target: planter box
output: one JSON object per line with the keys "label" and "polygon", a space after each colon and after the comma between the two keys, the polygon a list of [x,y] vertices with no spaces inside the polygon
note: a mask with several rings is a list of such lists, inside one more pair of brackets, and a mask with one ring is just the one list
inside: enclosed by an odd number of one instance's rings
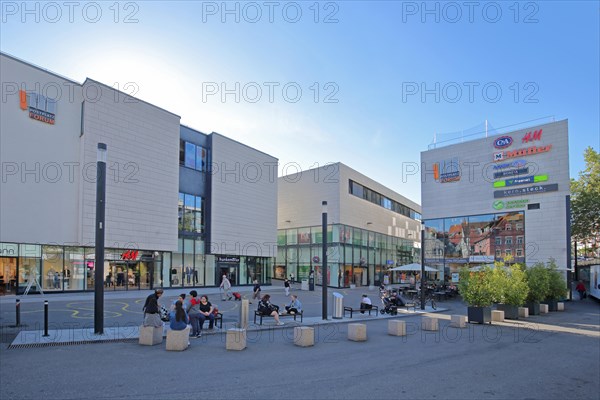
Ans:
{"label": "planter box", "polygon": [[552,312],[554,311],[558,311],[558,301],[556,300],[547,300],[542,303],[549,305],[548,306],[548,311]]}
{"label": "planter box", "polygon": [[518,319],[518,306],[509,305],[505,304],[497,304],[496,309],[500,311],[504,311],[504,318],[507,319]]}
{"label": "planter box", "polygon": [[491,323],[492,321],[491,311],[491,307],[468,307],[468,323]]}
{"label": "planter box", "polygon": [[540,315],[540,310],[539,303],[537,302],[529,302],[524,305],[529,309],[529,315]]}

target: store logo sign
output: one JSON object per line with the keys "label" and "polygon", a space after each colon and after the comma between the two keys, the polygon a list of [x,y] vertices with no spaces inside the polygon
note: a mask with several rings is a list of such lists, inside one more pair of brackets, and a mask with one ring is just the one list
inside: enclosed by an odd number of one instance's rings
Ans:
{"label": "store logo sign", "polygon": [[27,92],[23,90],[19,91],[20,108],[25,111],[29,111],[29,117],[42,122],[53,125],[55,124],[56,100],[48,98],[40,94],[33,92]]}
{"label": "store logo sign", "polygon": [[433,169],[434,179],[440,183],[455,182],[460,180],[460,170],[458,157],[453,158],[439,162],[433,163]]}
{"label": "store logo sign", "polygon": [[121,259],[124,260],[136,260],[138,256],[139,252],[138,250],[127,250],[121,254]]}
{"label": "store logo sign", "polygon": [[512,158],[528,156],[549,152],[552,148],[552,145],[545,146],[533,146],[526,148],[519,149],[511,151],[507,151],[495,153],[493,158],[495,162]]}
{"label": "store logo sign", "polygon": [[503,149],[509,147],[513,142],[513,141],[512,137],[508,136],[502,136],[494,141],[494,147],[498,149]]}
{"label": "store logo sign", "polygon": [[521,177],[498,181],[493,183],[493,187],[497,188],[502,187],[519,185],[532,183],[543,182],[548,180],[548,175],[531,175],[529,176]]}
{"label": "store logo sign", "polygon": [[558,191],[558,184],[549,184],[547,185],[538,185],[522,188],[509,189],[494,191],[494,198],[498,198],[519,196],[532,194],[543,193],[547,192]]}
{"label": "store logo sign", "polygon": [[534,141],[541,140],[542,132],[542,128],[538,131],[536,130],[532,132],[531,131],[525,134],[522,139],[522,143],[529,143],[530,141]]}
{"label": "store logo sign", "polygon": [[529,199],[520,199],[518,200],[512,200],[506,201],[498,200],[494,201],[493,205],[492,206],[495,210],[512,209],[521,208],[525,208],[529,202]]}
{"label": "store logo sign", "polygon": [[529,168],[522,168],[518,169],[514,169],[505,171],[495,172],[493,176],[494,179],[496,179],[513,176],[517,175],[521,175],[529,173]]}

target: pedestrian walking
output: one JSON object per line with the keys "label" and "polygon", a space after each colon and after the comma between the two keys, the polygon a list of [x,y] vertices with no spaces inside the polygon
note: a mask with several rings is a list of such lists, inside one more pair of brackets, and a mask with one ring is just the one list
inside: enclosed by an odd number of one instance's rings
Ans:
{"label": "pedestrian walking", "polygon": [[260,301],[260,297],[261,287],[257,280],[256,279],[252,282],[254,283],[253,294],[253,299],[259,299]]}
{"label": "pedestrian walking", "polygon": [[582,280],[579,280],[579,281],[576,287],[576,291],[578,291],[580,296],[581,301],[582,300],[586,298],[586,290],[585,285]]}
{"label": "pedestrian walking", "polygon": [[286,278],[284,281],[284,287],[286,296],[289,296],[290,286],[290,281]]}
{"label": "pedestrian walking", "polygon": [[222,301],[229,300],[232,298],[231,289],[232,285],[225,273],[222,277],[222,281],[219,288],[223,290],[222,295]]}

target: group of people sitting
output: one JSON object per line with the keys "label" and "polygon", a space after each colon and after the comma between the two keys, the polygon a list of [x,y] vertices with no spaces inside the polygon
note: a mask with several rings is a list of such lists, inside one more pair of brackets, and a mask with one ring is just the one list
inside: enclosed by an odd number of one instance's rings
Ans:
{"label": "group of people sitting", "polygon": [[279,316],[286,314],[296,314],[301,313],[302,309],[302,305],[297,296],[292,294],[290,297],[291,300],[289,304],[285,306],[285,312],[280,312],[279,306],[275,305],[270,302],[270,295],[264,294],[259,302],[258,306],[258,310],[262,315],[269,316],[273,317],[277,325],[284,325],[284,323],[280,321]]}
{"label": "group of people sitting", "polygon": [[[184,330],[189,323],[191,327],[190,337],[199,338],[202,332],[205,321],[209,321],[208,330],[214,329],[215,315],[217,311],[208,300],[208,295],[203,295],[198,298],[197,290],[193,290],[189,293],[191,297],[186,300],[187,294],[183,293],[173,302],[169,315],[170,330]],[[280,312],[278,306],[270,302],[270,295],[265,294],[261,299],[258,305],[258,311],[264,315],[274,317],[275,321],[277,325],[284,325],[279,318],[280,315],[289,314],[298,314],[302,312],[302,304],[296,295],[291,295],[289,304],[285,306],[285,311]],[[162,326],[162,321],[160,317],[160,306],[158,301],[164,292],[162,289],[156,289],[154,293],[148,296],[143,308],[144,314],[144,326],[153,326],[158,327]]]}
{"label": "group of people sitting", "polygon": [[[181,294],[173,303],[169,315],[169,322],[171,330],[184,330],[189,323],[192,327],[190,337],[200,338],[205,321],[209,320],[208,330],[214,329],[215,313],[217,311],[208,300],[208,296],[203,295],[198,298],[198,294],[194,289],[189,293],[191,297],[187,301],[185,293]],[[162,289],[156,289],[154,293],[148,296],[143,308],[144,314],[144,326],[154,326],[158,327],[162,326],[162,321],[160,317],[160,307],[158,301],[164,292]]]}

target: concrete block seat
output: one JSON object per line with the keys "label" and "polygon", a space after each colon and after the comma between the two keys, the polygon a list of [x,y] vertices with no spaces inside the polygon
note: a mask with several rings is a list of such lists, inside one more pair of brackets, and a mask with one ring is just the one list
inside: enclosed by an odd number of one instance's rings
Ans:
{"label": "concrete block seat", "polygon": [[189,340],[190,328],[189,326],[182,330],[178,331],[172,330],[167,331],[166,350],[171,351],[182,351],[186,349],[189,345]]}
{"label": "concrete block seat", "polygon": [[301,327],[294,327],[294,344],[301,347],[305,347],[314,346],[314,327],[299,326]]}
{"label": "concrete block seat", "polygon": [[388,333],[389,335],[398,336],[406,336],[406,325],[405,321],[401,320],[389,320],[388,323]]}
{"label": "concrete block seat", "polygon": [[366,324],[360,323],[349,323],[348,326],[348,340],[355,341],[367,341],[367,328]]}
{"label": "concrete block seat", "polygon": [[467,317],[463,315],[452,315],[451,317],[451,321],[450,325],[451,327],[460,328],[465,328],[466,326]]}
{"label": "concrete block seat", "polygon": [[247,337],[245,329],[237,328],[232,328],[227,330],[226,337],[226,350],[232,350],[236,351],[245,350],[247,343]]}
{"label": "concrete block seat", "polygon": [[492,310],[491,313],[493,322],[504,322],[505,318],[505,314],[504,311],[500,310]]}
{"label": "concrete block seat", "polygon": [[427,331],[438,331],[439,329],[439,324],[438,319],[439,318],[426,316],[422,318],[421,323],[421,329]]}
{"label": "concrete block seat", "polygon": [[163,339],[163,327],[143,326],[143,325],[139,327],[139,345],[146,345],[151,346],[156,345],[162,343]]}

